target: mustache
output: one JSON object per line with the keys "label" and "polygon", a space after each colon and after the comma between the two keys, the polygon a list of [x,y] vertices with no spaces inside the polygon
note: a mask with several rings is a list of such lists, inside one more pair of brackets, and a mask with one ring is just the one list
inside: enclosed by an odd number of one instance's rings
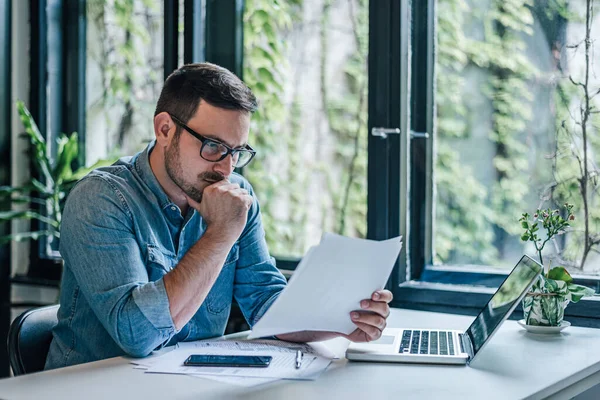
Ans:
{"label": "mustache", "polygon": [[224,176],[218,173],[210,171],[206,172],[204,172],[198,175],[198,178],[201,180],[216,182],[224,180],[225,178]]}

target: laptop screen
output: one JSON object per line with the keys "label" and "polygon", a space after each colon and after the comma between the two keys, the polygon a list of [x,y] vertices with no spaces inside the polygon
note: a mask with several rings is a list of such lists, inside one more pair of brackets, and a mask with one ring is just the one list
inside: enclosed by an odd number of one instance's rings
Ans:
{"label": "laptop screen", "polygon": [[487,304],[479,314],[466,332],[469,336],[473,345],[473,356],[475,356],[485,343],[491,337],[494,332],[510,314],[516,306],[519,300],[542,271],[542,266],[527,256],[523,256],[516,266],[503,282]]}

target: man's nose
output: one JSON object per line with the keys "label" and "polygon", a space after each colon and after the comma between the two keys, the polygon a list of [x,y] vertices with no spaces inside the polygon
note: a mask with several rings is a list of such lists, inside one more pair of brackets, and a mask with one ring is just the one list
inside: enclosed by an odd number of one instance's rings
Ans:
{"label": "man's nose", "polygon": [[226,177],[228,177],[233,171],[234,167],[233,156],[232,154],[228,154],[224,159],[214,163],[214,167],[213,169],[214,171],[219,173]]}

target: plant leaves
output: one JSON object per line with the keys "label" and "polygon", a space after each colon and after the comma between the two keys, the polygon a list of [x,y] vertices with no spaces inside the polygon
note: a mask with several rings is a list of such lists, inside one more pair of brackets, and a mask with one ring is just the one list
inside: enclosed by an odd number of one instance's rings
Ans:
{"label": "plant leaves", "polygon": [[43,231],[24,232],[11,234],[9,235],[0,236],[0,244],[5,244],[12,241],[19,242],[27,240],[37,240],[42,237],[54,236],[58,238],[60,236],[58,231],[41,230]]}
{"label": "plant leaves", "polygon": [[59,226],[58,222],[55,220],[30,210],[23,211],[4,211],[0,212],[0,221],[10,221],[14,219],[35,219],[48,224],[56,228],[60,227]]}
{"label": "plant leaves", "polygon": [[57,155],[56,164],[53,173],[54,181],[59,184],[66,180],[70,179],[73,174],[71,167],[72,162],[77,158],[78,152],[78,135],[74,132],[68,137],[62,133],[57,140]]}
{"label": "plant leaves", "polygon": [[31,114],[23,102],[18,99],[16,103],[18,113],[25,128],[25,132],[30,141],[33,146],[35,155],[34,153],[32,160],[34,162],[36,167],[43,176],[46,181],[50,183],[53,179],[50,171],[51,167],[46,141],[40,132]]}
{"label": "plant leaves", "polygon": [[579,301],[584,297],[588,296],[592,296],[595,292],[595,290],[581,285],[573,284],[568,284],[568,288],[570,300],[575,303]]}
{"label": "plant leaves", "polygon": [[556,267],[551,269],[548,273],[548,279],[558,280],[563,281],[569,283],[573,281],[573,279],[566,269],[563,267]]}

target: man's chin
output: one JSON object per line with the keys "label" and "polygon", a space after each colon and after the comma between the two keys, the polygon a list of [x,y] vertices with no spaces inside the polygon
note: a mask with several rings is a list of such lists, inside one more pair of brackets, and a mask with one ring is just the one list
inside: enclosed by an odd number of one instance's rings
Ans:
{"label": "man's chin", "polygon": [[194,189],[190,190],[186,190],[185,192],[187,196],[198,203],[200,203],[202,199],[202,191],[198,191],[197,189]]}

